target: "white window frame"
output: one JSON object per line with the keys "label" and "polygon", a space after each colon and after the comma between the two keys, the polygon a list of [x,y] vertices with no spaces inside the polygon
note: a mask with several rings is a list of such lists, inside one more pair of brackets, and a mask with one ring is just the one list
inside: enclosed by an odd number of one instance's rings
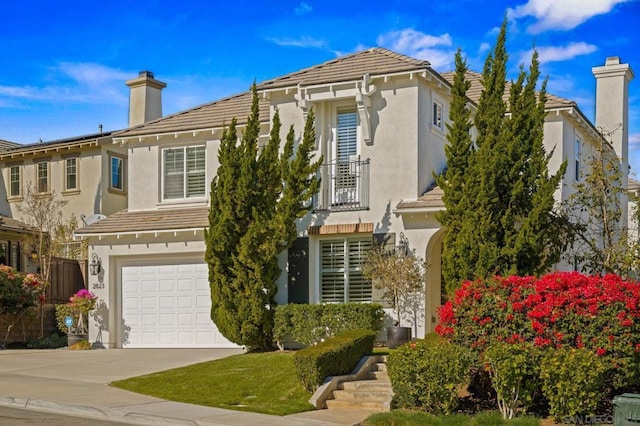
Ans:
{"label": "white window frame", "polygon": [[[191,145],[165,148],[161,150],[161,198],[162,202],[189,201],[196,201],[206,199],[207,191],[207,172],[206,168],[207,162],[207,154],[206,145],[202,144],[195,145]],[[183,177],[182,196],[180,197],[167,197],[166,178],[166,156],[169,151],[178,151],[183,150],[183,168],[181,172]],[[201,194],[189,195],[188,192],[189,188],[188,183],[188,178],[190,173],[188,169],[188,150],[195,149],[202,150],[204,157],[202,168],[201,170],[196,170],[197,174],[202,173],[203,182],[203,189]]]}
{"label": "white window frame", "polygon": [[[343,237],[337,236],[330,238],[319,240],[318,245],[318,254],[319,291],[318,298],[320,303],[339,303],[358,302],[367,303],[373,301],[373,286],[371,280],[365,279],[362,275],[362,266],[364,262],[365,252],[373,246],[373,235],[364,236],[351,236]],[[325,283],[330,287],[332,279],[335,292],[328,289],[327,294],[323,291]],[[324,250],[325,245],[332,254],[325,255]],[[360,296],[352,297],[354,293],[359,293]],[[368,292],[368,297],[362,296]],[[331,260],[335,256],[335,262]],[[330,297],[332,292],[335,296]]]}
{"label": "white window frame", "polygon": [[432,118],[431,122],[433,127],[438,129],[444,132],[444,104],[439,100],[433,98],[432,105]]}
{"label": "white window frame", "polygon": [[[339,102],[333,104],[332,113],[332,138],[330,150],[330,155],[332,166],[331,173],[333,177],[330,190],[331,205],[338,205],[344,202],[341,198],[344,196],[345,200],[350,200],[359,199],[356,195],[359,191],[357,178],[353,177],[354,185],[349,185],[341,188],[339,184],[340,179],[339,174],[344,174],[346,181],[350,180],[347,175],[352,174],[353,170],[344,169],[344,165],[339,171],[338,161],[349,161],[349,165],[360,158],[362,136],[359,116],[355,103],[345,102]],[[338,148],[339,130],[339,114],[353,114],[355,121],[355,151],[347,153],[347,158],[344,153],[340,153]]]}
{"label": "white window frame", "polygon": [[[126,158],[123,156],[112,153],[113,154],[109,154],[109,189],[113,191],[121,192],[125,192],[126,186]],[[118,160],[121,169],[120,178],[121,187],[114,186],[113,174],[114,170],[114,160]]]}
{"label": "white window frame", "polygon": [[[63,162],[64,168],[64,178],[63,186],[65,191],[77,191],[80,189],[79,182],[79,157],[72,157],[64,158]],[[69,188],[69,177],[72,175],[69,173],[69,169],[70,162],[73,162],[73,173],[75,180],[75,186]]]}
{"label": "white window frame", "polygon": [[[8,167],[9,178],[8,180],[9,184],[9,188],[8,192],[10,198],[17,198],[22,197],[22,165],[14,165]],[[18,171],[17,172],[17,183],[18,189],[17,193],[13,193],[13,184],[14,170]]]}
{"label": "white window frame", "polygon": [[[38,161],[35,163],[36,185],[36,193],[44,194],[50,192],[49,165],[49,160],[44,160],[42,161]],[[45,181],[44,188],[41,183],[41,179]],[[44,172],[42,176],[41,177],[41,172]],[[45,168],[41,169],[42,165]]]}

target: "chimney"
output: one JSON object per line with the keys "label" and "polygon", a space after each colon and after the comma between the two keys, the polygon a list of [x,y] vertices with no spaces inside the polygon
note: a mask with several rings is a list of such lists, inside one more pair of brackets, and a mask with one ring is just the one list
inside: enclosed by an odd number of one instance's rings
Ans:
{"label": "chimney", "polygon": [[138,77],[125,82],[130,89],[129,118],[129,128],[162,117],[162,106],[161,91],[166,87],[166,83],[160,81],[155,79],[152,71],[140,71]]}
{"label": "chimney", "polygon": [[[622,64],[619,57],[606,57],[605,66],[593,67],[592,71],[596,80],[596,99],[595,124],[602,132],[612,145],[617,155],[621,160],[622,187],[626,189],[628,185],[629,166],[628,147],[629,121],[628,117],[629,101],[628,83],[634,78],[634,74],[629,64]],[[626,224],[626,197],[622,200],[624,216],[622,220]]]}

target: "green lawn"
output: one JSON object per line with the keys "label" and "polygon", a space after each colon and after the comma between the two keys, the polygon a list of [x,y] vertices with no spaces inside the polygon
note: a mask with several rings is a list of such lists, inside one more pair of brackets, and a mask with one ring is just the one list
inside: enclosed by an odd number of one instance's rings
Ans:
{"label": "green lawn", "polygon": [[114,382],[112,386],[173,401],[223,408],[277,415],[283,415],[312,410],[313,406],[307,402],[312,395],[304,390],[295,373],[292,352],[244,353],[243,354],[157,373]]}
{"label": "green lawn", "polygon": [[519,418],[508,420],[504,420],[499,412],[484,412],[471,416],[460,414],[455,414],[444,416],[434,416],[423,412],[403,410],[395,410],[388,413],[381,413],[370,416],[364,423],[365,426],[411,426],[415,425],[436,426],[538,426],[540,423],[539,419],[528,417]]}

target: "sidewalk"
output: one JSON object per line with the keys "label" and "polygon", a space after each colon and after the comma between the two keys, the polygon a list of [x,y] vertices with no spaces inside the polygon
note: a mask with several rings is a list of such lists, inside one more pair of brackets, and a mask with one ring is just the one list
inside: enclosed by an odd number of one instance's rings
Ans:
{"label": "sidewalk", "polygon": [[91,417],[142,425],[213,425],[241,426],[248,425],[321,426],[354,425],[365,419],[369,413],[358,410],[319,410],[282,417],[208,407],[169,401],[114,388],[106,385],[112,381],[220,358],[240,353],[240,350],[216,349],[111,349],[107,350],[78,351],[58,350],[0,350],[0,405],[55,412],[84,417]]}

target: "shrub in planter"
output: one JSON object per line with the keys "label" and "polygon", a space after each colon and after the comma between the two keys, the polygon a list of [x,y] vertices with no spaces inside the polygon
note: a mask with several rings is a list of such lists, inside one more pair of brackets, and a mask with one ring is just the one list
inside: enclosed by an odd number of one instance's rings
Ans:
{"label": "shrub in planter", "polygon": [[387,361],[387,367],[394,391],[394,406],[398,408],[421,409],[437,414],[450,413],[456,408],[459,400],[459,389],[468,382],[470,368],[474,361],[474,355],[469,349],[449,342],[444,339],[429,336],[424,340],[418,340],[403,345],[389,354]]}
{"label": "shrub in planter", "polygon": [[350,373],[362,357],[372,352],[376,334],[368,330],[353,330],[341,334],[316,345],[297,351],[294,355],[294,365],[301,382],[308,391],[312,392],[323,383],[326,377],[346,374]]}
{"label": "shrub in planter", "polygon": [[543,394],[549,402],[550,413],[556,421],[561,421],[574,416],[581,416],[594,415],[599,402],[604,381],[604,377],[608,367],[606,360],[589,350],[583,348],[579,349],[574,348],[546,349],[540,364],[540,376]]}

